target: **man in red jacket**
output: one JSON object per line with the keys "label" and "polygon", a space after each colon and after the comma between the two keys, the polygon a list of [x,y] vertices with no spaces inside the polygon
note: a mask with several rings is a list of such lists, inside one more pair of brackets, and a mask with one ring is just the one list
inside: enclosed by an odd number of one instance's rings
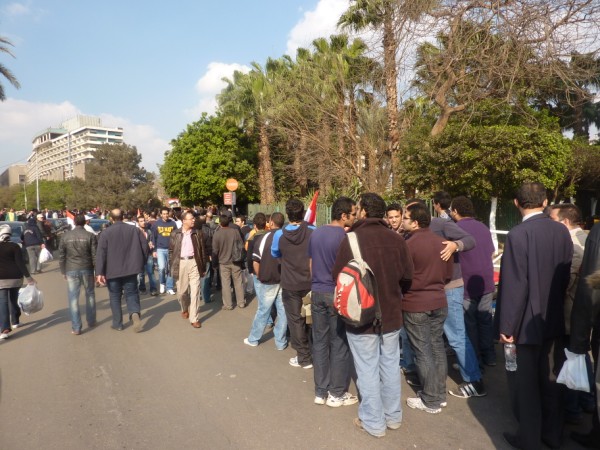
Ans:
{"label": "man in red jacket", "polygon": [[[377,281],[377,296],[381,311],[381,327],[375,327],[371,324],[358,328],[346,325],[347,337],[354,361],[357,377],[357,386],[360,392],[361,400],[358,410],[358,418],[353,421],[357,427],[376,437],[384,437],[387,428],[396,430],[400,427],[402,419],[400,372],[399,332],[402,325],[402,294],[409,288],[413,273],[413,266],[405,240],[398,234],[389,229],[384,219],[386,207],[384,200],[379,195],[372,193],[366,193],[361,196],[357,210],[359,220],[352,226],[350,231],[355,233],[362,258],[371,268]],[[341,242],[332,273],[334,280],[346,264],[353,258],[348,239],[346,236]]]}

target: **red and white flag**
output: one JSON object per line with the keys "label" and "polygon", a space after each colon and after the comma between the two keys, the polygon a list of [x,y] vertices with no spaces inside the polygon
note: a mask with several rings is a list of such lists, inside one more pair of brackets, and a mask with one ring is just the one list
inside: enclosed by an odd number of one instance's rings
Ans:
{"label": "red and white flag", "polygon": [[74,216],[69,210],[66,210],[66,216],[68,224],[70,225],[71,229],[75,229]]}
{"label": "red and white flag", "polygon": [[310,224],[315,225],[316,225],[317,202],[317,201],[319,194],[319,190],[317,190],[314,195],[308,209],[307,210],[305,214],[304,220]]}

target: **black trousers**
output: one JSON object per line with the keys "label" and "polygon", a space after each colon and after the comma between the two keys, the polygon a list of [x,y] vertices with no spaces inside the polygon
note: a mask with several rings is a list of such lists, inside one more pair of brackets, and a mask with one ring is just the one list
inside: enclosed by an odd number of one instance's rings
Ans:
{"label": "black trousers", "polygon": [[309,290],[295,291],[282,289],[282,299],[287,319],[290,336],[290,342],[293,349],[296,350],[298,361],[301,366],[306,366],[312,363],[312,358],[309,337],[310,333],[305,318],[301,316],[302,298],[308,294]]}
{"label": "black trousers", "polygon": [[517,435],[521,447],[528,450],[541,449],[542,441],[556,447],[560,446],[564,422],[564,407],[563,400],[565,389],[564,385],[555,382],[565,360],[563,337],[545,340],[541,345],[526,345],[517,344],[517,370],[513,372],[507,372],[513,410],[519,424]]}

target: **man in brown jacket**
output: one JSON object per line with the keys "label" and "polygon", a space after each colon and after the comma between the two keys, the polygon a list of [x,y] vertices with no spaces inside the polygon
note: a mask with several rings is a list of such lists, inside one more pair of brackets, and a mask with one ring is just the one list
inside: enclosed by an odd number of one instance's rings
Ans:
{"label": "man in brown jacket", "polygon": [[200,280],[205,274],[207,256],[205,250],[202,231],[193,228],[195,219],[192,211],[187,211],[182,214],[182,228],[172,231],[169,246],[169,262],[172,275],[177,284],[177,292],[181,308],[181,317],[190,320],[191,325],[195,328],[201,328],[199,317],[199,296]]}
{"label": "man in brown jacket", "polygon": [[433,233],[429,228],[431,217],[427,207],[420,203],[413,203],[406,207],[403,217],[403,228],[410,233],[407,243],[413,262],[415,271],[410,290],[406,293],[403,304],[403,316],[405,329],[414,352],[417,370],[424,389],[417,395],[407,399],[407,404],[410,408],[417,409],[433,414],[439,413],[446,402],[445,381],[447,374],[447,362],[443,338],[444,322],[448,314],[448,307],[444,286],[452,279],[453,269],[452,262],[441,259],[440,254],[445,245],[443,238]]}
{"label": "man in brown jacket", "polygon": [[[413,273],[413,266],[405,240],[398,234],[389,229],[383,218],[385,214],[386,206],[384,200],[378,195],[371,192],[361,195],[357,211],[358,221],[353,225],[350,231],[356,234],[362,258],[371,268],[377,281],[377,296],[381,311],[381,326],[376,329],[370,324],[360,328],[346,326],[348,342],[353,356],[361,399],[358,410],[358,418],[354,420],[354,425],[376,437],[385,436],[386,428],[395,430],[400,427],[402,418],[400,372],[399,333],[402,323],[402,293],[409,289]],[[346,236],[340,246],[332,272],[334,279],[352,258],[352,252]]]}

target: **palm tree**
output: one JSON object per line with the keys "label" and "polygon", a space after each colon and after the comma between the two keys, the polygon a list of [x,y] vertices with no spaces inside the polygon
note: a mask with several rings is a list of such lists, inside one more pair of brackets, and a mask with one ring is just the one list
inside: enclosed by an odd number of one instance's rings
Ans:
{"label": "palm tree", "polygon": [[[0,74],[4,77],[16,88],[20,88],[20,84],[16,78],[10,70],[2,64],[0,62]],[[13,44],[6,38],[0,36],[0,52],[9,54],[9,55],[14,57],[9,47],[10,45],[12,48]],[[0,101],[5,101],[6,97],[3,85],[0,82]]]}
{"label": "palm tree", "polygon": [[221,113],[241,127],[250,135],[254,135],[258,138],[259,154],[258,180],[261,200],[261,204],[273,204],[276,199],[270,152],[269,127],[273,108],[274,86],[276,79],[284,74],[290,62],[289,58],[276,59],[268,58],[264,69],[257,63],[253,61],[251,71],[246,74],[238,71],[234,72],[233,80],[223,79],[228,85],[217,97]]}

